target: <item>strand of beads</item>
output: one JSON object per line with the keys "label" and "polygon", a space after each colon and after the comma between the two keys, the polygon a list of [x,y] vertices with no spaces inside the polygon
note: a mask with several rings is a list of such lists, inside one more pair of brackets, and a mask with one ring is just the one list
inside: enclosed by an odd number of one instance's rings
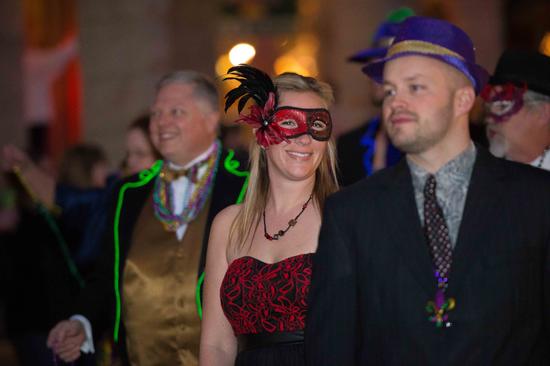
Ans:
{"label": "strand of beads", "polygon": [[215,146],[206,163],[206,171],[193,188],[191,181],[187,187],[183,198],[184,206],[183,211],[179,214],[173,213],[174,207],[174,202],[177,198],[174,195],[171,183],[166,181],[159,176],[156,180],[153,195],[155,215],[163,225],[167,231],[176,231],[182,224],[186,224],[190,222],[196,217],[203,207],[211,192],[218,167],[222,149],[220,141],[216,140]]}

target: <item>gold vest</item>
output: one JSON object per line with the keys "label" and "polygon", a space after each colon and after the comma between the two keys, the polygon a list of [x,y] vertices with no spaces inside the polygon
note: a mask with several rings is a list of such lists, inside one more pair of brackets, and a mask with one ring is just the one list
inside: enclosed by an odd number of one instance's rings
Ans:
{"label": "gold vest", "polygon": [[166,232],[154,214],[153,201],[151,196],[147,201],[135,225],[130,249],[126,260],[123,278],[123,317],[126,333],[128,354],[131,365],[140,366],[171,365],[194,366],[198,365],[200,330],[200,321],[195,303],[195,293],[198,267],[206,222],[210,204],[210,198],[195,220],[189,224],[182,241],[178,241],[175,232]]}

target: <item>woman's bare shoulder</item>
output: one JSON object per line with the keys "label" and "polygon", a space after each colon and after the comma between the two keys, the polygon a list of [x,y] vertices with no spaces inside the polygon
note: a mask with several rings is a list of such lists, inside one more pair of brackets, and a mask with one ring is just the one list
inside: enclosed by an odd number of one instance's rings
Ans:
{"label": "woman's bare shoulder", "polygon": [[234,204],[227,207],[222,210],[218,213],[214,219],[213,226],[217,228],[229,227],[232,223],[241,209],[241,205]]}

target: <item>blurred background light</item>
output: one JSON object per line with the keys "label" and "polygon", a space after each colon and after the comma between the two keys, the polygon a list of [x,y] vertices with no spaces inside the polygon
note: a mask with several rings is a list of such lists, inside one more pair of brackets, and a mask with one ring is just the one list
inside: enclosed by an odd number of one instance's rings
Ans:
{"label": "blurred background light", "polygon": [[540,52],[548,56],[550,56],[550,32],[547,32],[543,38],[540,44]]}
{"label": "blurred background light", "polygon": [[255,48],[251,45],[247,43],[240,43],[234,46],[233,46],[229,53],[229,59],[232,65],[237,65],[243,63],[247,63],[254,58],[256,52]]}
{"label": "blurred background light", "polygon": [[230,67],[233,66],[227,53],[225,53],[218,57],[218,58],[215,65],[215,70],[217,75],[220,76],[225,75]]}

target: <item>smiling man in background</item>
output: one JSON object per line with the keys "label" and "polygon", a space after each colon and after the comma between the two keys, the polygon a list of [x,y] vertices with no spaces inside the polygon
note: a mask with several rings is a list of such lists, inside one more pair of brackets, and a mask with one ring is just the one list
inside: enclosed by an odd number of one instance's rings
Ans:
{"label": "smiling man in background", "polygon": [[490,83],[482,93],[485,103],[486,110],[487,136],[489,140],[491,152],[496,156],[523,163],[550,171],[550,95],[550,58],[535,51],[514,51],[510,50],[503,53],[499,60],[494,75],[490,78]]}
{"label": "smiling man in background", "polygon": [[223,208],[236,202],[241,192],[245,177],[230,169],[233,165],[217,138],[219,116],[217,91],[212,81],[196,71],[178,71],[164,77],[158,84],[156,97],[151,110],[150,132],[153,143],[164,159],[150,169],[121,182],[112,201],[108,228],[105,233],[103,257],[93,277],[83,292],[74,316],[56,325],[50,332],[48,344],[60,358],[68,362],[78,359],[81,351],[88,352],[93,351],[92,335],[101,335],[105,323],[114,324],[114,338],[121,346],[124,364],[137,365],[198,365],[200,326],[200,286],[210,225],[214,216]]}

